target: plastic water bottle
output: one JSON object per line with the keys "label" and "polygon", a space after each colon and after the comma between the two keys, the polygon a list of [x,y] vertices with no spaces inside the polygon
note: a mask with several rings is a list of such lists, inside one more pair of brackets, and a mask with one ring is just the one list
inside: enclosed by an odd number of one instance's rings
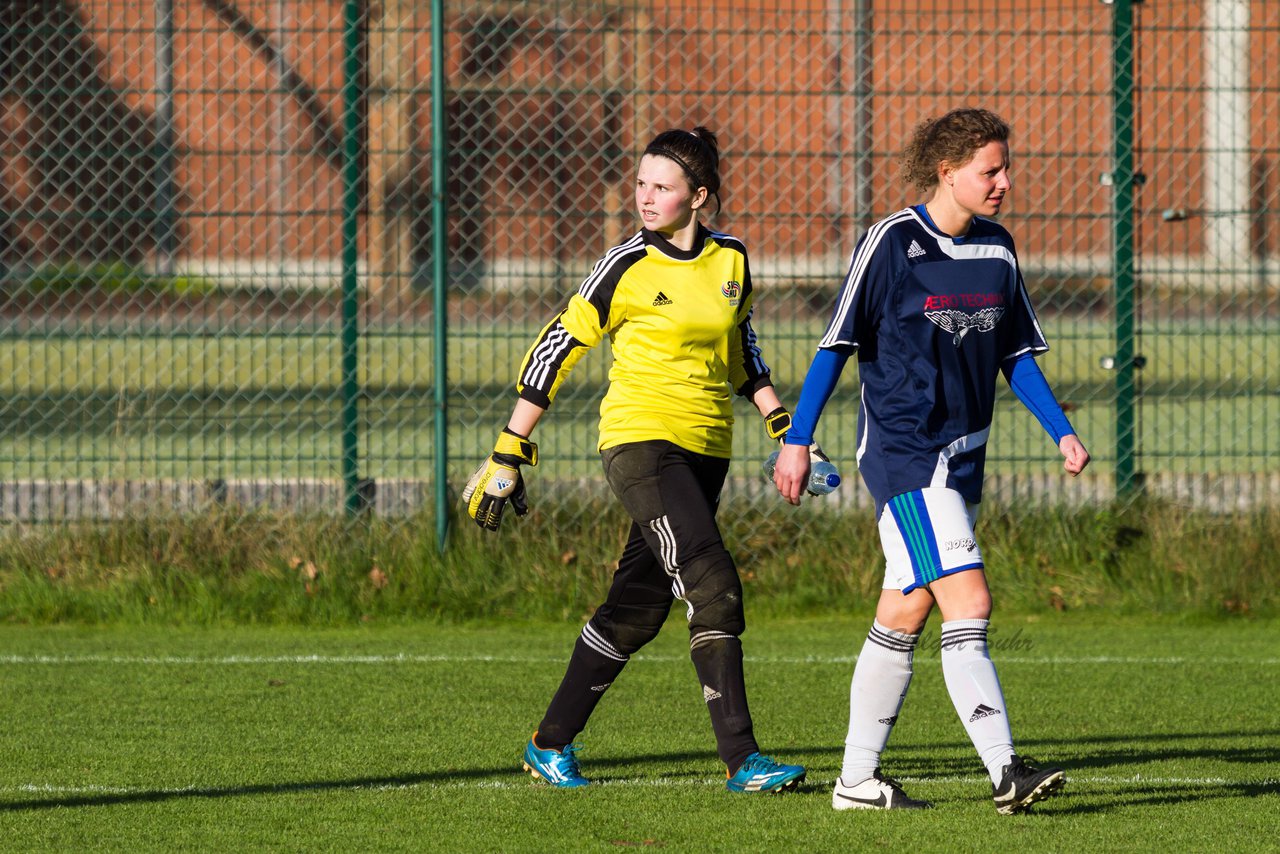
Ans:
{"label": "plastic water bottle", "polygon": [[[813,495],[825,495],[830,493],[840,486],[841,478],[835,465],[829,461],[818,459],[812,460],[810,479],[807,486],[807,491]],[[780,454],[780,450],[774,450],[763,464],[763,470],[765,475],[769,480],[773,479],[776,463]]]}

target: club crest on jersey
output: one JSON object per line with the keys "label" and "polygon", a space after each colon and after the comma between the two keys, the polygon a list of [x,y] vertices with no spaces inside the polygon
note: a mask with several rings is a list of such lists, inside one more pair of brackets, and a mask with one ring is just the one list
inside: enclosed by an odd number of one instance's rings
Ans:
{"label": "club crest on jersey", "polygon": [[925,317],[945,331],[953,333],[953,346],[959,347],[965,335],[970,331],[975,329],[980,332],[992,332],[1005,312],[1004,306],[993,306],[970,313],[953,309],[948,309],[924,312]]}
{"label": "club crest on jersey", "polygon": [[727,280],[722,287],[722,294],[728,299],[731,306],[738,305],[741,288],[740,282],[733,280]]}

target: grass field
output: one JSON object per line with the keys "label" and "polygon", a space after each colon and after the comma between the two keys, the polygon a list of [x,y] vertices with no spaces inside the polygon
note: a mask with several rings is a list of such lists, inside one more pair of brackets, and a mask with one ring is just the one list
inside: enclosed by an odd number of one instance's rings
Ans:
{"label": "grass field", "polygon": [[1275,621],[1069,615],[996,618],[991,635],[1020,750],[1068,770],[1067,791],[1024,817],[997,817],[986,780],[943,689],[933,622],[917,658],[915,683],[886,756],[886,770],[938,807],[925,814],[836,814],[830,807],[830,782],[838,774],[852,661],[866,630],[865,615],[836,620],[754,620],[746,636],[748,681],[758,736],[767,752],[809,765],[810,779],[799,792],[782,797],[727,794],[678,619],[628,667],[584,733],[583,768],[598,784],[582,791],[551,791],[519,773],[518,754],[555,687],[577,624],[371,625],[349,630],[0,627],[0,713],[5,723],[0,771],[0,850],[512,851],[600,851],[634,847],[681,851],[1031,850],[1036,851],[1275,851],[1275,816],[1280,813],[1280,695]]}

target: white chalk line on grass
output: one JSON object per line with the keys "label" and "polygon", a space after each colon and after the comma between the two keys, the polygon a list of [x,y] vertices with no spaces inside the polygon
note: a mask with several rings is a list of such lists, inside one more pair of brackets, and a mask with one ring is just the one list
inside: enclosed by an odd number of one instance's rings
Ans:
{"label": "white chalk line on grass", "polygon": [[[190,785],[178,787],[154,787],[95,785],[64,785],[27,783],[0,787],[0,795],[43,795],[61,797],[183,796],[189,794],[208,794],[223,791],[234,795],[237,786]],[[1165,777],[1139,775],[1124,776],[1096,775],[1087,776],[1069,775],[1067,785],[1096,787],[1155,786],[1182,788],[1196,788],[1230,786],[1280,787],[1280,780],[1268,778],[1256,780],[1239,780],[1222,777]],[[358,791],[459,790],[467,789],[510,790],[544,787],[525,777],[505,780],[419,781],[396,783],[358,783],[323,785],[324,788]],[[594,781],[592,787],[629,788],[723,787],[723,777],[687,778],[655,777]],[[989,777],[975,775],[939,777],[898,777],[899,782],[911,784],[976,785],[989,784]],[[270,789],[270,784],[254,784],[255,795]],[[282,784],[281,789],[293,789],[290,784]]]}
{"label": "white chalk line on grass", "polygon": [[[246,656],[142,656],[97,654],[67,655],[0,655],[0,665],[65,665],[102,664],[174,666],[191,665],[213,666],[278,664],[367,665],[484,663],[507,664],[562,664],[566,656],[516,656],[471,654],[447,655],[397,653],[381,655],[329,655],[317,654]],[[997,652],[993,657],[1000,664],[1061,665],[1251,665],[1274,666],[1280,663],[1280,657],[1162,656],[1002,656]],[[848,665],[856,662],[856,656],[832,656],[762,657],[747,655],[746,662],[753,664],[800,665]],[[688,657],[636,655],[633,661],[686,662]]]}

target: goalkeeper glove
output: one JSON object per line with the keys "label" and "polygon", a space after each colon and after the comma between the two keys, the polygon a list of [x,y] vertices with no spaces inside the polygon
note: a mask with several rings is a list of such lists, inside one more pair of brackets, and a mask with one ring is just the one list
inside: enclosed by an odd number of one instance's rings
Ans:
{"label": "goalkeeper glove", "polygon": [[779,406],[765,416],[765,428],[769,438],[781,442],[790,428],[792,423],[791,414],[785,407]]}
{"label": "goalkeeper glove", "polygon": [[[780,406],[769,413],[765,418],[765,428],[769,437],[782,443],[792,424],[791,413],[784,407]],[[819,461],[831,462],[816,441],[809,445],[810,458],[811,464]]]}
{"label": "goalkeeper glove", "polygon": [[497,441],[494,451],[470,478],[462,494],[462,500],[467,503],[468,515],[483,529],[495,531],[499,528],[505,506],[509,500],[517,515],[524,516],[528,511],[527,497],[520,469],[520,464],[537,465],[538,445],[504,427]]}

